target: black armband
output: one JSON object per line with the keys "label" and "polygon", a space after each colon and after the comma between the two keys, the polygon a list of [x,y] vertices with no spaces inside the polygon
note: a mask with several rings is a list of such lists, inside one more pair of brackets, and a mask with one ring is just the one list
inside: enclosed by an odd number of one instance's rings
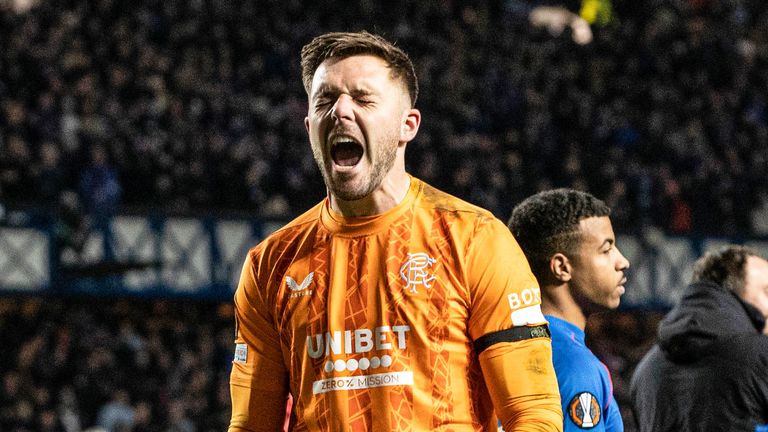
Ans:
{"label": "black armband", "polygon": [[473,342],[475,350],[478,354],[495,344],[503,342],[513,342],[536,338],[552,338],[547,324],[532,326],[523,326],[511,328],[484,335]]}

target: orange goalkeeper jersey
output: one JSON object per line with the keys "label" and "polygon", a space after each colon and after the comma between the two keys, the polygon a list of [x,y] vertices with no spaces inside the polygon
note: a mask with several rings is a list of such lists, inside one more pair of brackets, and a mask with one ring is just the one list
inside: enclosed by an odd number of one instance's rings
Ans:
{"label": "orange goalkeeper jersey", "polygon": [[488,212],[413,179],[405,200],[386,213],[370,217],[344,218],[330,209],[328,198],[276,232],[248,252],[235,298],[237,325],[236,345],[230,384],[233,407],[230,431],[275,431],[282,427],[288,393],[294,397],[290,429],[300,431],[416,431],[439,430],[467,431],[496,430],[495,407],[507,430],[561,430],[562,416],[546,322],[540,311],[540,290],[519,247],[506,226]]}

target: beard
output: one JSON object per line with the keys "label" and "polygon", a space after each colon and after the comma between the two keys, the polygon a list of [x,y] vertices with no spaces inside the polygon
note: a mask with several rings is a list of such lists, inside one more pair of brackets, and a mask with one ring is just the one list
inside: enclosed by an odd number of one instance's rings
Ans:
{"label": "beard", "polygon": [[370,168],[366,172],[358,174],[332,173],[332,162],[329,157],[327,161],[320,150],[313,146],[313,155],[317,163],[329,192],[339,199],[345,201],[354,201],[362,199],[369,195],[380,186],[386,176],[393,167],[396,157],[398,145],[398,140],[394,137],[386,137],[379,142],[371,161]]}

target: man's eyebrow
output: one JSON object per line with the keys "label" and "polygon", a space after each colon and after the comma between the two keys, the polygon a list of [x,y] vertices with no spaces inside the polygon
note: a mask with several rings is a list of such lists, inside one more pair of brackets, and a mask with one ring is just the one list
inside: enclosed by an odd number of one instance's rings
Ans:
{"label": "man's eyebrow", "polygon": [[360,88],[358,89],[354,89],[350,91],[350,95],[354,97],[365,96],[371,95],[373,92],[366,88]]}
{"label": "man's eyebrow", "polygon": [[337,91],[329,87],[325,87],[318,89],[318,90],[314,95],[315,98],[327,97],[336,93],[338,93]]}
{"label": "man's eyebrow", "polygon": [[[315,93],[315,97],[324,97],[329,95],[334,95],[342,93],[346,93],[334,87],[325,86],[318,89]],[[374,93],[370,88],[366,87],[359,87],[348,91],[347,93],[354,97],[359,96],[363,96],[370,95]]]}

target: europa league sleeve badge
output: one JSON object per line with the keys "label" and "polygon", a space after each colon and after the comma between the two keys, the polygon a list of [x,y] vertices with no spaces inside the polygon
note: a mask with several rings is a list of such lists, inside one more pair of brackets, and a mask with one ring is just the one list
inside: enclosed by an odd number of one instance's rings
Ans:
{"label": "europa league sleeve badge", "polygon": [[591,392],[582,392],[573,397],[567,407],[568,415],[573,423],[580,428],[587,429],[591,429],[598,425],[601,420],[601,408],[597,399]]}

